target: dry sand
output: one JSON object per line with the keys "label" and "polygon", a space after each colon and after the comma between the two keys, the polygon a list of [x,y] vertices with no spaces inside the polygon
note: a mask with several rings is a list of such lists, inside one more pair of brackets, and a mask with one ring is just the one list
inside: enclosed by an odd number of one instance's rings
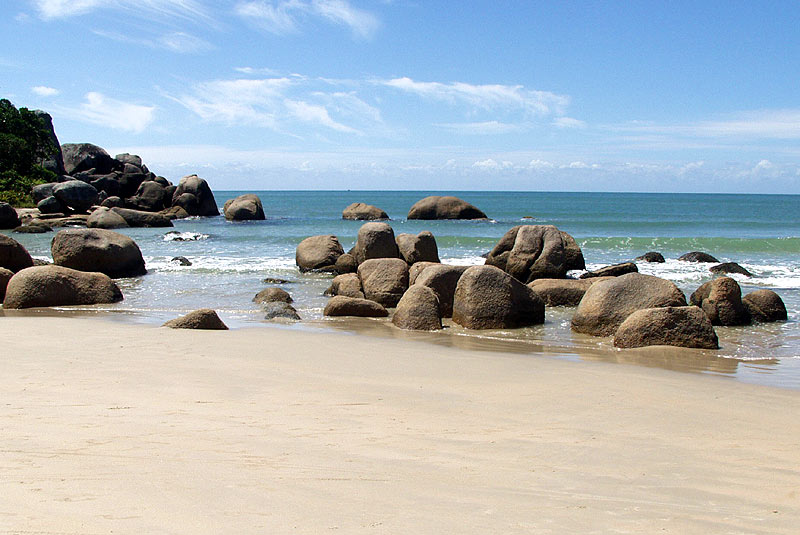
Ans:
{"label": "dry sand", "polygon": [[118,534],[167,533],[384,533],[388,534],[541,533],[798,533],[800,529],[800,392],[743,384],[722,378],[603,363],[568,362],[545,357],[460,350],[403,340],[261,328],[222,332],[182,331],[88,319],[1,317],[2,353],[0,360],[0,533]]}

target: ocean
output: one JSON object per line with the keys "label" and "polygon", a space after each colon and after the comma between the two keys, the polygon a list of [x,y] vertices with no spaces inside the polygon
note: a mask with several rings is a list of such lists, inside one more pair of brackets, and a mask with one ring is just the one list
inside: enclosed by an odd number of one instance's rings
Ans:
{"label": "ocean", "polygon": [[[174,229],[121,229],[138,243],[147,263],[148,275],[118,281],[126,299],[119,304],[77,308],[81,313],[110,315],[125,321],[158,324],[196,308],[214,308],[231,328],[271,326],[251,298],[266,285],[264,278],[285,279],[303,323],[277,328],[328,329],[406,337],[463,347],[512,351],[570,359],[613,361],[719,375],[747,381],[800,389],[800,195],[771,195],[504,192],[345,191],[256,191],[263,203],[267,221],[230,223],[222,217],[176,220]],[[327,299],[322,294],[330,283],[331,275],[299,273],[294,263],[295,248],[303,238],[318,234],[335,234],[347,251],[353,244],[362,222],[341,220],[341,211],[353,201],[373,204],[388,212],[395,234],[430,230],[436,238],[442,262],[456,264],[483,264],[483,256],[509,228],[521,224],[552,224],[574,236],[583,250],[589,270],[630,260],[649,251],[659,251],[668,260],[662,264],[638,263],[639,271],[674,281],[689,296],[701,283],[711,280],[710,265],[680,262],[676,258],[689,251],[704,251],[723,261],[737,262],[755,275],[751,278],[735,275],[745,294],[759,288],[770,288],[782,296],[789,314],[788,322],[744,327],[717,327],[722,348],[717,351],[681,350],[615,350],[608,339],[572,334],[568,323],[574,309],[549,308],[544,326],[505,331],[468,331],[452,324],[442,333],[399,333],[384,321],[327,319],[321,315]],[[452,194],[472,203],[489,215],[489,221],[408,221],[405,217],[413,202],[431,194]],[[12,234],[37,258],[50,259],[50,234]],[[214,194],[220,209],[226,200],[246,192],[217,190]],[[182,255],[193,263],[184,267],[170,259]]]}

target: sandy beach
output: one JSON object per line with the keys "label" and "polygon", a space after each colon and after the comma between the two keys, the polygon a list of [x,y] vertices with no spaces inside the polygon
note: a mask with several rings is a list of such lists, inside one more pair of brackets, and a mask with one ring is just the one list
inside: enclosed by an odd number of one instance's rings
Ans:
{"label": "sandy beach", "polygon": [[471,351],[406,340],[256,327],[223,332],[183,331],[85,318],[0,317],[2,337],[0,425],[0,533],[457,533],[797,533],[800,514],[800,392],[743,384],[729,379],[599,362],[569,362],[544,356]]}

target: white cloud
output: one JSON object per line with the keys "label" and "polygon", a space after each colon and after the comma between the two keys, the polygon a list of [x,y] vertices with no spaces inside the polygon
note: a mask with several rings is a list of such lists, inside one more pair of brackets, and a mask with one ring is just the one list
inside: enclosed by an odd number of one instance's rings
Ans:
{"label": "white cloud", "polygon": [[186,95],[174,99],[205,120],[224,122],[231,124],[241,123],[275,128],[286,89],[291,85],[292,79],[284,78],[220,80],[196,84],[195,95]]}
{"label": "white cloud", "polygon": [[623,125],[615,125],[607,128],[613,130],[627,132],[645,133],[666,136],[677,136],[701,138],[718,138],[723,139],[734,138],[773,139],[800,139],[800,109],[782,109],[780,110],[761,110],[741,112],[720,120],[712,120],[683,124],[657,124],[637,122]]}
{"label": "white cloud", "polygon": [[554,168],[554,164],[548,161],[537,159],[533,159],[528,163],[528,167],[532,169],[550,169]]}
{"label": "white cloud", "polygon": [[158,21],[166,17],[195,21],[202,20],[208,22],[212,21],[203,5],[196,0],[33,0],[33,4],[42,19],[49,20],[78,16],[98,9],[121,10],[140,18],[146,18]]}
{"label": "white cloud", "polygon": [[276,70],[268,68],[239,67],[235,67],[234,71],[244,74],[252,75],[267,76],[277,76],[280,74]]}
{"label": "white cloud", "polygon": [[553,114],[562,115],[569,102],[568,97],[545,91],[529,90],[520,85],[503,85],[497,84],[477,85],[461,82],[444,83],[438,82],[418,82],[407,77],[403,77],[379,82],[385,85],[391,87],[423,97],[455,104],[466,104],[476,109],[488,111],[499,110],[521,111],[528,116],[536,116]]}
{"label": "white cloud", "polygon": [[490,121],[463,123],[443,123],[435,125],[461,134],[474,135],[487,135],[502,134],[519,131],[524,128],[520,125],[501,122],[494,120]]}
{"label": "white cloud", "polygon": [[568,117],[558,117],[553,121],[553,125],[559,128],[566,129],[582,129],[588,127],[584,121]]}
{"label": "white cloud", "polygon": [[154,118],[155,107],[139,105],[110,98],[98,92],[91,92],[86,94],[86,102],[76,107],[59,107],[55,109],[59,114],[75,120],[86,122],[113,129],[139,133],[143,131],[150,125]]}
{"label": "white cloud", "polygon": [[486,170],[498,170],[509,169],[515,166],[511,161],[503,161],[499,162],[491,158],[483,160],[474,162],[471,167]]}
{"label": "white cloud", "polygon": [[356,130],[342,124],[338,123],[331,118],[326,108],[322,106],[310,104],[302,101],[285,100],[284,104],[290,115],[304,122],[315,123],[341,132],[352,133],[356,133]]}
{"label": "white cloud", "polygon": [[32,86],[32,91],[36,94],[40,96],[46,97],[55,96],[61,93],[59,90],[55,88],[44,86]]}
{"label": "white cloud", "polygon": [[371,38],[380,26],[378,19],[371,13],[354,7],[345,0],[284,0],[276,2],[261,0],[250,0],[237,3],[235,13],[249,22],[265,30],[278,35],[298,32],[300,23],[306,18],[313,17],[324,19],[331,23],[348,27],[356,37],[365,38]]}
{"label": "white cloud", "polygon": [[171,32],[161,35],[154,35],[148,38],[134,37],[123,33],[104,30],[93,30],[94,34],[120,42],[133,44],[150,48],[159,49],[165,49],[176,53],[187,54],[195,53],[209,50],[215,48],[211,44],[199,37],[183,32]]}

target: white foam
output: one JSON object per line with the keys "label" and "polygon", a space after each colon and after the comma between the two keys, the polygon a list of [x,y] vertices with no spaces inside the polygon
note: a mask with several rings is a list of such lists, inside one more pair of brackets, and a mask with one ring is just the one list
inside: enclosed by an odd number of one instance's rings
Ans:
{"label": "white foam", "polygon": [[269,271],[297,270],[294,259],[290,258],[246,257],[196,256],[186,257],[192,262],[192,266],[182,266],[176,262],[172,262],[170,257],[157,256],[145,258],[147,268],[158,271],[171,272],[211,271],[219,273],[251,273]]}
{"label": "white foam", "polygon": [[210,235],[196,232],[187,232],[171,231],[164,235],[163,240],[166,241],[198,241],[208,239]]}

